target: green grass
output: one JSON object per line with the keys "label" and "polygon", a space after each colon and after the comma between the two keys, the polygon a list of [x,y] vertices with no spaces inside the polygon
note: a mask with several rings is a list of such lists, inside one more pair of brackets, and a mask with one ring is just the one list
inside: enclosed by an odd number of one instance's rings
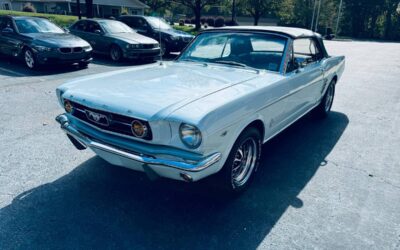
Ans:
{"label": "green grass", "polygon": [[194,27],[186,26],[187,25],[183,26],[175,25],[173,27],[174,29],[183,31],[189,33],[193,35],[197,35],[199,32],[195,30],[195,28]]}
{"label": "green grass", "polygon": [[62,27],[67,27],[69,26],[79,18],[75,16],[60,15],[50,14],[35,13],[25,12],[12,11],[4,10],[0,10],[0,15],[5,15],[24,16],[32,16],[45,17]]}

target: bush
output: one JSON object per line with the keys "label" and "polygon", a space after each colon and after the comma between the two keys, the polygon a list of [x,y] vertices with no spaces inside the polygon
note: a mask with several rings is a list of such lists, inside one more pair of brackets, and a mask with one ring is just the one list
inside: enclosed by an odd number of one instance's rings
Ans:
{"label": "bush", "polygon": [[214,27],[223,27],[225,24],[225,19],[222,17],[220,16],[215,19]]}
{"label": "bush", "polygon": [[190,21],[191,24],[195,24],[196,20],[195,18],[191,18]]}
{"label": "bush", "polygon": [[5,15],[24,16],[34,16],[43,17],[47,18],[58,25],[62,27],[67,27],[71,25],[73,23],[79,19],[75,16],[62,15],[48,14],[35,13],[23,12],[12,11],[4,10],[0,10],[0,15]]}
{"label": "bush", "polygon": [[22,11],[24,12],[28,12],[35,13],[37,12],[35,8],[32,4],[33,3],[28,3],[30,2],[26,3],[23,7]]}
{"label": "bush", "polygon": [[200,20],[200,22],[203,26],[206,22],[206,18],[202,17]]}
{"label": "bush", "polygon": [[209,18],[206,19],[207,24],[210,26],[214,26],[215,25],[215,21],[214,18],[209,17]]}
{"label": "bush", "polygon": [[191,22],[191,20],[187,18],[187,20],[186,18],[184,22],[186,23],[184,24],[190,24]]}
{"label": "bush", "polygon": [[185,21],[182,19],[180,19],[179,22],[179,26],[184,26],[185,25]]}

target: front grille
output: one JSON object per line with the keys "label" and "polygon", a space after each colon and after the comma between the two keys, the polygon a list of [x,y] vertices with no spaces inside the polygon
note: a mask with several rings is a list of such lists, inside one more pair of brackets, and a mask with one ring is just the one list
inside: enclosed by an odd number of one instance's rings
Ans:
{"label": "front grille", "polygon": [[60,48],[60,52],[65,53],[71,53],[72,51],[72,49],[70,48]]}
{"label": "front grille", "polygon": [[74,53],[78,53],[82,52],[83,48],[81,47],[74,47],[73,50]]}
{"label": "front grille", "polygon": [[68,47],[64,47],[59,49],[61,53],[79,53],[83,51],[83,48],[81,47],[76,47],[70,48]]}
{"label": "front grille", "polygon": [[[73,107],[72,115],[80,120],[88,123],[103,130],[110,131],[112,132],[130,136],[135,137],[131,130],[131,125],[134,120],[138,120],[144,125],[148,127],[148,132],[147,136],[140,139],[152,140],[152,133],[148,122],[138,119],[109,112],[93,109],[75,102],[70,101]],[[97,123],[89,119],[88,120],[87,111],[94,112],[106,116],[108,121],[103,123],[100,118],[99,122]]]}

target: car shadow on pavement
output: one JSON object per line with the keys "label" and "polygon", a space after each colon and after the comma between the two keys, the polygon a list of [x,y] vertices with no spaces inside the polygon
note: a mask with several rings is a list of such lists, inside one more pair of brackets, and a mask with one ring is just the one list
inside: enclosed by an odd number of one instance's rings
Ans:
{"label": "car shadow on pavement", "polygon": [[0,55],[0,76],[23,77],[40,76],[61,74],[65,73],[69,73],[86,69],[85,67],[80,67],[77,65],[49,65],[45,65],[41,66],[37,69],[33,70],[29,69],[25,66],[23,62],[15,58]]}
{"label": "car shadow on pavement", "polygon": [[149,181],[144,174],[110,165],[98,157],[94,157],[78,166],[70,173],[55,181],[38,187],[21,194],[13,200],[11,204],[0,210],[0,248],[33,249],[73,248],[110,249],[118,248],[141,249],[256,249],[290,206],[299,209],[306,205],[297,197],[321,166],[326,164],[326,157],[334,147],[347,127],[349,121],[346,115],[333,111],[328,118],[322,121],[317,121],[308,116],[300,120],[265,145],[260,169],[250,188],[238,197],[225,197],[203,182],[189,184],[167,180]]}

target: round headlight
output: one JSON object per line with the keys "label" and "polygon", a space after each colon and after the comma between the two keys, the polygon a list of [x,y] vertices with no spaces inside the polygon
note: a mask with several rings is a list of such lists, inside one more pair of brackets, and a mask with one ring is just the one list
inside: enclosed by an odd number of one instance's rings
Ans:
{"label": "round headlight", "polygon": [[132,132],[135,137],[141,138],[146,137],[147,133],[148,133],[148,129],[146,125],[142,124],[143,123],[137,120],[134,120],[132,123],[131,128]]}
{"label": "round headlight", "polygon": [[66,112],[68,113],[72,113],[73,109],[73,107],[71,103],[69,102],[71,101],[65,100],[64,103],[64,107]]}
{"label": "round headlight", "polygon": [[180,127],[180,138],[181,140],[187,147],[192,148],[198,148],[202,141],[202,138],[200,130],[196,127],[195,126],[183,123],[182,123]]}

